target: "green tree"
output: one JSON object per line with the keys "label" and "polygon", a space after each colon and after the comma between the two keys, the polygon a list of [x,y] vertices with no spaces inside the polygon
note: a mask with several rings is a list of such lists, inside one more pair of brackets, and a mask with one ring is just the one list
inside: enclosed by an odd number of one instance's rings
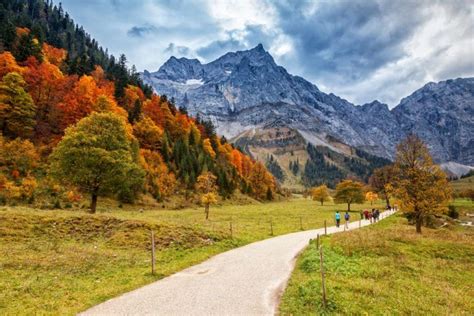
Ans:
{"label": "green tree", "polygon": [[93,214],[96,210],[98,196],[113,193],[122,193],[138,187],[143,183],[144,173],[137,162],[136,141],[127,131],[126,122],[120,117],[112,113],[94,113],[81,120],[74,126],[67,129],[65,135],[51,155],[51,172],[54,177],[65,182],[78,186],[80,190],[91,195],[91,204],[90,209]]}
{"label": "green tree", "polygon": [[428,214],[432,214],[441,213],[447,210],[447,205],[451,197],[451,189],[447,180],[446,174],[436,165],[433,162],[426,144],[415,135],[411,134],[397,146],[396,160],[394,166],[394,183],[395,195],[400,201],[402,211],[413,216],[415,220],[417,233],[421,233],[421,228],[423,221],[423,217]]}
{"label": "green tree", "polygon": [[12,138],[20,137],[27,138],[31,136],[34,130],[36,123],[35,119],[36,111],[36,107],[30,95],[24,89],[26,83],[21,75],[15,72],[11,72],[4,76],[0,84],[0,127],[3,135]]}
{"label": "green tree", "polygon": [[322,206],[324,202],[327,202],[331,200],[331,195],[330,197],[329,191],[326,185],[322,185],[317,187],[316,187],[311,190],[311,194],[312,198],[314,201],[319,201]]}
{"label": "green tree", "polygon": [[352,203],[363,203],[365,199],[363,189],[363,184],[359,182],[351,180],[345,180],[337,184],[336,188],[335,201],[338,203],[347,203],[348,206],[347,211],[350,211],[350,207]]}

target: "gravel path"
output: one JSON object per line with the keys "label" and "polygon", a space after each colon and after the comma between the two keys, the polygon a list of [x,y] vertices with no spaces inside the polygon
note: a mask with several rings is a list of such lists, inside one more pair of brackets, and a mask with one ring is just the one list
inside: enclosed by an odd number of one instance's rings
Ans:
{"label": "gravel path", "polygon": [[[309,240],[315,238],[317,234],[324,235],[324,228],[288,234],[253,243],[215,256],[200,264],[191,267],[156,282],[109,300],[86,311],[80,315],[247,315],[273,315],[277,310],[279,300],[293,269],[296,257],[308,244]],[[328,227],[328,235],[344,231],[343,224],[340,228]],[[359,220],[349,225],[349,230],[359,228]],[[363,219],[361,226],[370,225],[369,221]],[[383,219],[393,212],[383,212]]]}

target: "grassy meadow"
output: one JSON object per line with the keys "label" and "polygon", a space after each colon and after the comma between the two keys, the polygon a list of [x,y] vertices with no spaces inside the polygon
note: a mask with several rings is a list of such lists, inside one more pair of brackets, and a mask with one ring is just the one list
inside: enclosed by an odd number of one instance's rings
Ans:
{"label": "grassy meadow", "polygon": [[458,193],[466,190],[473,189],[474,189],[474,176],[469,176],[471,177],[468,177],[456,180],[450,182],[450,184],[453,189],[453,191]]}
{"label": "grassy meadow", "polygon": [[[416,235],[414,227],[407,224],[407,220],[400,213],[375,225],[358,230],[330,236],[322,238],[325,257],[326,283],[328,299],[328,308],[322,309],[320,266],[319,255],[313,242],[300,256],[281,302],[280,315],[350,314],[431,315],[471,315],[474,310],[474,287],[474,228],[452,225],[439,229],[423,228],[422,236]],[[456,200],[455,204],[462,214],[474,211],[474,203],[467,200]]]}
{"label": "grassy meadow", "polygon": [[[189,208],[181,210],[151,209],[144,206],[133,206],[117,207],[115,202],[104,200],[99,203],[98,213],[93,215],[81,209],[53,210],[41,210],[24,207],[0,207],[0,315],[37,314],[59,314],[72,315],[107,299],[154,281],[202,261],[218,253],[258,240],[271,237],[270,221],[273,226],[273,234],[277,235],[297,231],[307,229],[322,227],[326,219],[331,226],[334,210],[345,210],[345,205],[330,204],[321,206],[311,200],[294,199],[287,201],[261,204],[257,202],[245,205],[227,204],[211,207],[209,221],[205,221],[203,208]],[[156,234],[156,275],[150,274],[150,229]],[[355,211],[371,205],[353,205]],[[231,220],[233,230],[231,239],[230,230]]]}

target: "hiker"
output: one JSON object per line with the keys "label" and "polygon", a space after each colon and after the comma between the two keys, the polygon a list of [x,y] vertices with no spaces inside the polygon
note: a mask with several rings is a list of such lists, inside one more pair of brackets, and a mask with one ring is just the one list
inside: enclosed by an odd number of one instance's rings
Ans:
{"label": "hiker", "polygon": [[373,219],[374,209],[371,210],[373,211],[368,212],[368,219],[369,219],[371,224],[373,223]]}
{"label": "hiker", "polygon": [[375,210],[376,214],[376,220],[378,221],[380,217],[380,210],[378,209]]}
{"label": "hiker", "polygon": [[366,208],[364,211],[364,213],[365,219],[368,220],[369,218],[369,212]]}
{"label": "hiker", "polygon": [[345,228],[348,229],[349,227],[348,223],[349,225],[350,215],[346,210],[344,217],[345,219]]}
{"label": "hiker", "polygon": [[341,219],[339,211],[336,211],[335,217],[336,223],[336,227],[339,227],[340,225],[340,217]]}
{"label": "hiker", "polygon": [[360,218],[361,220],[364,219],[364,214],[366,210],[364,210],[362,211],[361,209],[360,214]]}

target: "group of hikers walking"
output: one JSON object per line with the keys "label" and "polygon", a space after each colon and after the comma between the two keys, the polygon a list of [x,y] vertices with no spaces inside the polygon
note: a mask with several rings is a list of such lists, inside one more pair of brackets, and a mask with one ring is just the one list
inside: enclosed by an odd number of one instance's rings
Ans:
{"label": "group of hikers walking", "polygon": [[360,212],[361,219],[371,220],[370,221],[371,223],[376,222],[379,220],[380,216],[380,211],[377,209],[372,208],[374,209],[370,210],[366,209]]}
{"label": "group of hikers walking", "polygon": [[[371,220],[370,221],[370,223],[374,223],[378,221],[380,217],[380,211],[374,208],[371,210],[366,209],[360,212],[361,219]],[[344,215],[345,224],[344,222],[344,224],[346,229],[349,229],[350,215],[348,211],[346,211]],[[340,227],[341,219],[341,213],[337,210],[335,214],[336,227]]]}

